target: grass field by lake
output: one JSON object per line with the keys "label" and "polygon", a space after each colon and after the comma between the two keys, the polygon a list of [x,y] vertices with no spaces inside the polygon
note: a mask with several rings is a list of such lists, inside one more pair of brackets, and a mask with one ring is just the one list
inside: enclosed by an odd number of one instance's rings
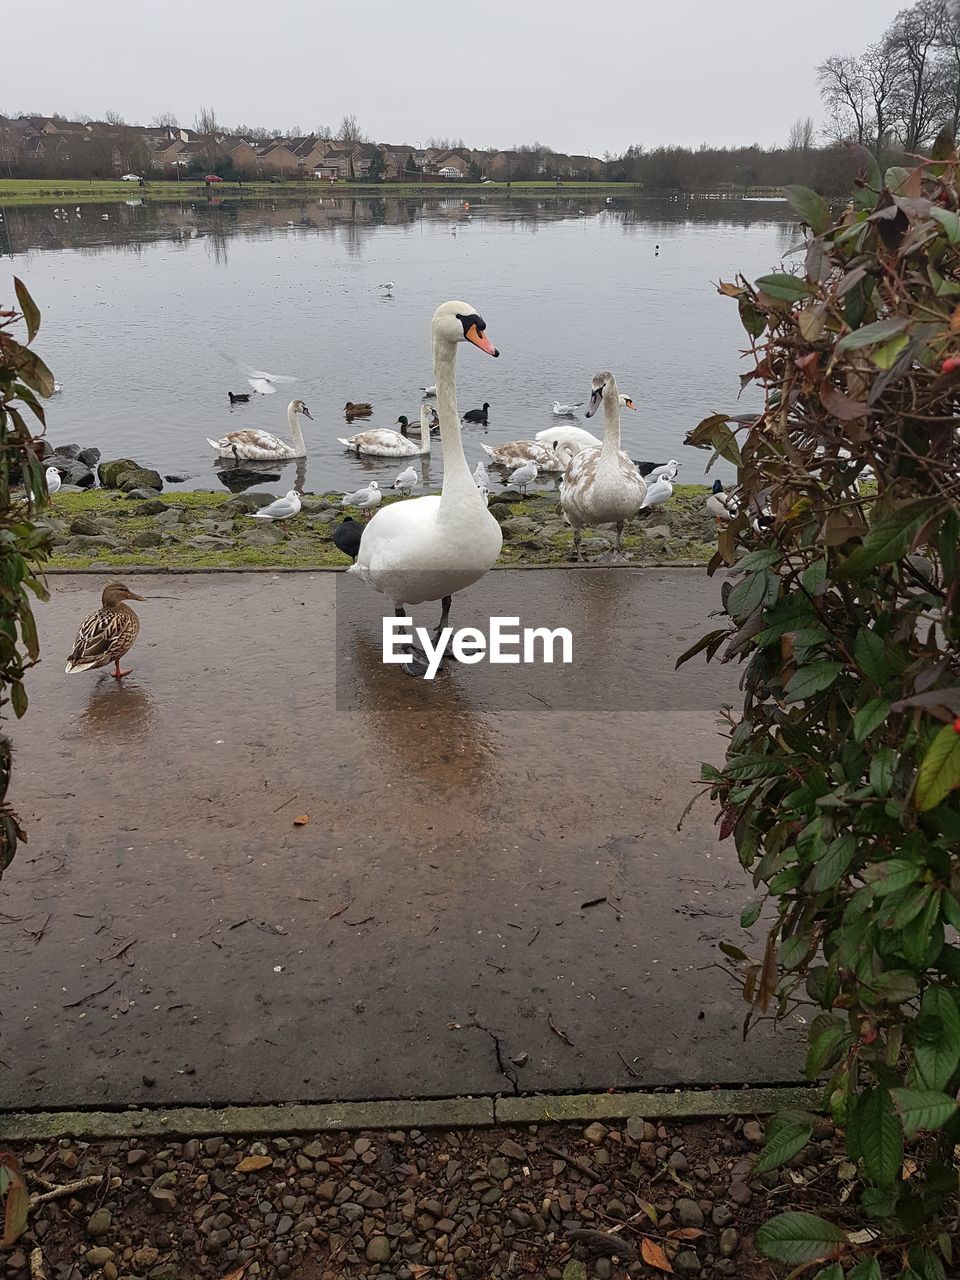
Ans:
{"label": "grass field by lake", "polygon": [[111,180],[42,179],[0,179],[0,204],[83,203],[99,203],[132,199],[153,200],[204,199],[209,196],[233,200],[251,197],[314,198],[339,194],[426,196],[441,196],[451,193],[505,191],[518,196],[532,194],[540,196],[548,192],[597,195],[637,193],[640,189],[633,183],[529,181],[499,182],[461,182],[452,180],[441,183],[399,182],[326,182],[321,180],[225,182],[208,186],[197,180],[148,180],[145,186]]}

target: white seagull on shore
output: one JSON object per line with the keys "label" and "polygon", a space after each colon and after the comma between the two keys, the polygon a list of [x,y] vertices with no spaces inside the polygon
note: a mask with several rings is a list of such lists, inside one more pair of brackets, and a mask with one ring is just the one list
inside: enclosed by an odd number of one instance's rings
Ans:
{"label": "white seagull on shore", "polygon": [[486,467],[482,460],[478,462],[473,474],[474,481],[478,488],[487,487],[489,493],[489,475]]}
{"label": "white seagull on shore", "polygon": [[393,483],[393,488],[400,491],[405,496],[409,496],[415,489],[419,487],[421,480],[419,473],[414,466],[408,466],[398,474]]}
{"label": "white seagull on shore", "polygon": [[341,502],[341,507],[354,506],[363,510],[374,510],[382,500],[382,494],[377,481],[371,481],[369,485],[351,493],[343,495]]}
{"label": "white seagull on shore", "polygon": [[50,465],[45,472],[45,477],[47,492],[50,497],[57,493],[61,487],[62,483],[62,479],[57,469]]}
{"label": "white seagull on shore", "polygon": [[249,514],[253,518],[284,522],[299,514],[301,507],[300,497],[296,490],[290,490],[287,494],[255,512]]}
{"label": "white seagull on shore", "polygon": [[526,461],[509,475],[508,482],[519,488],[521,494],[525,494],[526,486],[537,478],[539,470],[537,463],[533,461]]}

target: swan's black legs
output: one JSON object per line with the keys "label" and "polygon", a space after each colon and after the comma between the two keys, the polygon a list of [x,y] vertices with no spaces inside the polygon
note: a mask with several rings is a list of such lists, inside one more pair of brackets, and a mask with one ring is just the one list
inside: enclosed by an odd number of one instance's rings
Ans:
{"label": "swan's black legs", "polygon": [[626,556],[623,550],[622,540],[625,522],[622,521],[616,524],[616,533],[615,556],[626,561]]}
{"label": "swan's black legs", "polygon": [[580,544],[581,540],[581,530],[578,528],[573,531],[573,539],[575,554],[576,561],[582,561],[583,557]]}
{"label": "swan's black legs", "polygon": [[[425,674],[428,664],[426,654],[415,642],[411,641],[411,660],[403,665],[403,669],[410,675],[416,677],[421,677]],[[409,616],[401,605],[396,605],[394,612],[397,618]]]}

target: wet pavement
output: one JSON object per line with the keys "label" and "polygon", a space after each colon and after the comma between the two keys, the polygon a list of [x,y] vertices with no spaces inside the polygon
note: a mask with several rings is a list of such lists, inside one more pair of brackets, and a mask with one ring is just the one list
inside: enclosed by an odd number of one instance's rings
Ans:
{"label": "wet pavement", "polygon": [[730,841],[718,843],[712,806],[704,799],[676,831],[704,759],[720,760],[717,708],[736,699],[737,670],[694,661],[674,673],[674,657],[707,629],[720,587],[696,570],[495,571],[456,602],[453,623],[479,625],[492,612],[571,627],[576,659],[569,668],[454,666],[429,684],[381,664],[377,597],[355,579],[331,573],[128,576],[134,591],[175,597],[136,605],[143,624],[123,687],[102,674],[63,675],[78,621],[97,604],[105,576],[56,576],[38,616],[44,661],[29,675],[30,712],[17,728],[14,799],[31,837],[0,885],[0,929],[7,965],[0,1011],[0,1107],[318,1100],[799,1079],[799,1038],[761,1025],[742,1043],[743,1002],[718,963],[720,939],[742,939],[737,917],[753,893]]}

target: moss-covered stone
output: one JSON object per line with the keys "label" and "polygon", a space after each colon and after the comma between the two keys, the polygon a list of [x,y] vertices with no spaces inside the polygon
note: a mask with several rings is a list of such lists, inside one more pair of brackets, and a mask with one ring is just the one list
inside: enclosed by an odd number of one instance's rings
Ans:
{"label": "moss-covered stone", "polygon": [[119,487],[117,480],[120,473],[139,467],[133,459],[115,459],[101,462],[98,467],[97,471],[100,484],[106,489],[114,489]]}

